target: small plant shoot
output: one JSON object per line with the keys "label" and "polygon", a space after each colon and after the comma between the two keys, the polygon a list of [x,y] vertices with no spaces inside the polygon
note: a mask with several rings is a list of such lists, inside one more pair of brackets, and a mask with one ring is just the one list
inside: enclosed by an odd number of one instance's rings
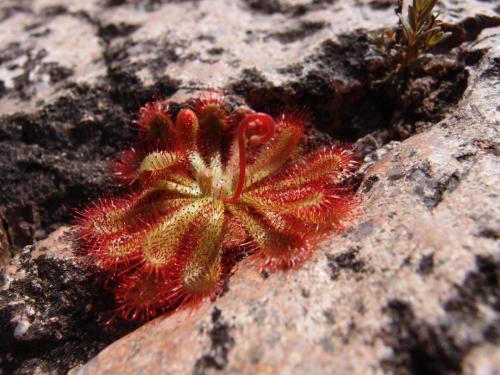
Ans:
{"label": "small plant shoot", "polygon": [[386,57],[396,61],[402,67],[407,67],[418,61],[425,53],[448,37],[449,33],[442,32],[441,23],[437,14],[432,12],[438,0],[413,0],[411,5],[408,5],[406,17],[402,14],[403,1],[399,0],[399,30],[396,31],[388,29],[375,38],[380,50]]}

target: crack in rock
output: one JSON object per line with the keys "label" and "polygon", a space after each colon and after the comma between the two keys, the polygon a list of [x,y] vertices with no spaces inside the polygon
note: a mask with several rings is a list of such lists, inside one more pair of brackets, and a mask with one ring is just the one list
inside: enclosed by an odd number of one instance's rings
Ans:
{"label": "crack in rock", "polygon": [[196,361],[193,373],[193,375],[204,375],[207,371],[209,369],[223,370],[226,366],[228,362],[228,356],[230,351],[235,344],[234,338],[230,336],[230,328],[222,319],[222,312],[216,306],[212,313],[212,325],[208,333],[211,343],[210,352],[204,355]]}

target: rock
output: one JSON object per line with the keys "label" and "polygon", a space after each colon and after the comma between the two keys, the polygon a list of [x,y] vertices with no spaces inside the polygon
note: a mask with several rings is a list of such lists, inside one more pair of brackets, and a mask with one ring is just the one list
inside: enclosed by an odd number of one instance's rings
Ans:
{"label": "rock", "polygon": [[89,359],[100,349],[133,327],[129,325],[106,326],[103,320],[112,311],[113,303],[111,294],[104,287],[98,271],[82,258],[73,253],[73,241],[70,230],[66,227],[62,227],[46,239],[24,249],[11,263],[2,275],[0,293],[0,329],[2,333],[2,340],[0,344],[0,358],[1,368],[8,373],[33,373],[37,369],[46,374],[57,365],[57,370],[61,373]]}
{"label": "rock", "polygon": [[5,266],[8,262],[10,258],[10,251],[11,251],[7,232],[4,227],[4,223],[5,221],[4,217],[3,217],[0,212],[0,266]]}
{"label": "rock", "polygon": [[213,304],[206,304],[199,310],[158,318],[112,344],[84,366],[71,371],[72,375],[102,374],[173,373],[278,373],[282,374],[381,373],[449,373],[492,374],[498,371],[498,344],[500,301],[500,256],[497,237],[500,231],[499,176],[493,172],[498,168],[499,155],[498,128],[500,117],[495,101],[488,100],[497,94],[498,76],[490,80],[483,78],[498,68],[499,51],[492,51],[482,62],[481,69],[472,76],[463,100],[445,119],[430,129],[396,145],[369,168],[360,189],[365,192],[365,200],[356,225],[340,236],[334,236],[321,245],[314,259],[296,272],[262,276],[244,260],[230,282],[229,289]]}
{"label": "rock", "polygon": [[[8,222],[10,247],[15,250],[21,249],[71,221],[73,211],[109,190],[106,166],[110,158],[130,141],[132,132],[127,125],[138,108],[157,94],[168,97],[181,91],[191,94],[196,89],[214,87],[243,96],[256,110],[292,106],[308,108],[319,127],[350,143],[368,135],[380,146],[392,140],[399,140],[413,134],[416,122],[438,121],[446,109],[461,98],[468,75],[462,60],[478,61],[481,51],[476,51],[476,57],[459,57],[452,62],[439,58],[433,65],[432,77],[427,71],[414,85],[415,94],[402,114],[400,93],[389,90],[370,90],[370,80],[385,73],[383,60],[375,52],[367,31],[392,26],[396,19],[390,2],[359,1],[355,2],[258,0],[218,0],[216,8],[211,1],[105,0],[80,1],[40,0],[17,1],[9,0],[0,4],[0,21],[7,32],[0,35],[0,172],[2,176],[0,209]],[[478,1],[465,8],[446,0],[442,6],[442,17],[448,22],[464,22],[478,15],[495,17],[493,5]],[[472,22],[475,35],[488,25]]]}
{"label": "rock", "polygon": [[[372,85],[387,73],[387,64],[376,52],[368,33],[395,25],[394,0],[333,1],[329,0],[88,0],[4,0],[0,6],[0,75],[0,264],[15,255],[0,277],[0,367],[4,373],[66,373],[72,366],[71,374],[204,373],[454,373],[479,374],[500,371],[497,358],[500,326],[498,234],[500,230],[498,196],[498,108],[499,56],[497,30],[482,30],[498,24],[499,7],[490,1],[439,1],[441,17],[455,34],[418,72],[405,92]],[[365,164],[359,176],[364,202],[356,223],[345,233],[322,243],[314,259],[298,271],[285,274],[260,274],[244,259],[224,294],[213,304],[207,302],[199,310],[161,317],[118,339],[136,326],[120,322],[106,325],[114,305],[96,270],[75,254],[76,246],[68,235],[62,235],[78,207],[106,192],[119,194],[123,189],[109,186],[105,165],[132,137],[130,122],[138,108],[158,94],[179,103],[196,91],[212,86],[241,97],[256,109],[270,111],[286,106],[307,108],[322,131],[354,144]],[[465,48],[449,49],[464,40],[480,38]]]}

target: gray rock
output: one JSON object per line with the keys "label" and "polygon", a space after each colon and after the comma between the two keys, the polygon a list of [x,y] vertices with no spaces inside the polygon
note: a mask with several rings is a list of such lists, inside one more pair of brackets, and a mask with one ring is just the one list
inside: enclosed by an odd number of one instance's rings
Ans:
{"label": "gray rock", "polygon": [[[495,30],[482,30],[499,24],[498,7],[492,2],[473,0],[467,2],[439,1],[439,9],[454,35],[442,46],[443,55],[431,56],[410,81],[407,92],[372,86],[389,68],[376,52],[367,32],[395,25],[395,1],[265,0],[88,0],[4,0],[0,8],[0,82],[0,265],[17,253],[1,275],[0,308],[0,367],[6,373],[64,373],[76,365],[71,374],[204,373],[445,373],[492,374],[499,371],[499,266],[498,131],[499,39]],[[198,310],[156,319],[110,345],[88,363],[89,358],[134,327],[123,323],[106,326],[113,303],[96,270],[74,253],[77,246],[59,231],[37,244],[46,234],[71,222],[74,209],[106,192],[119,193],[121,188],[111,188],[105,172],[107,161],[131,140],[133,133],[127,125],[139,107],[157,94],[180,102],[197,90],[212,86],[240,96],[256,109],[271,110],[281,106],[307,107],[321,130],[336,138],[354,143],[365,164],[359,176],[364,200],[358,219],[348,231],[324,241],[313,260],[295,273],[260,275],[244,260],[223,294],[214,304],[207,303]],[[468,39],[470,44],[449,51]]]}
{"label": "gray rock", "polygon": [[160,373],[246,373],[314,374],[349,373],[448,373],[493,374],[499,371],[498,360],[500,261],[498,238],[500,223],[498,160],[498,127],[500,118],[497,105],[491,98],[497,94],[498,78],[484,79],[490,71],[498,68],[498,51],[491,50],[472,77],[463,99],[445,119],[430,129],[396,145],[369,168],[360,189],[366,192],[362,211],[355,226],[341,236],[334,236],[321,245],[314,259],[297,272],[286,274],[273,274],[263,278],[245,262],[241,263],[226,292],[212,307],[208,304],[193,313],[179,314],[157,319],[111,345],[86,365],[70,374],[135,374],[145,370]]}

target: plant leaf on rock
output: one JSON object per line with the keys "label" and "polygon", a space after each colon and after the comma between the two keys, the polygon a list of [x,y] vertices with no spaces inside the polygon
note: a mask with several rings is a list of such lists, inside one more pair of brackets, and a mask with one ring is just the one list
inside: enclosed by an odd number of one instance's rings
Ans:
{"label": "plant leaf on rock", "polygon": [[117,313],[122,317],[132,319],[149,319],[163,312],[196,305],[205,298],[214,298],[230,276],[237,255],[252,255],[262,269],[274,270],[294,268],[313,255],[315,244],[327,231],[340,230],[351,220],[359,199],[352,185],[344,181],[359,167],[348,145],[335,142],[313,150],[301,142],[307,119],[302,113],[286,112],[274,117],[264,113],[255,113],[247,107],[231,109],[228,101],[218,93],[210,92],[193,100],[174,117],[167,101],[158,100],[143,107],[136,125],[139,130],[139,140],[133,148],[122,153],[114,163],[114,175],[121,181],[133,187],[129,196],[101,200],[83,211],[78,221],[78,229],[85,253],[89,255],[92,262],[109,271],[118,306]]}

